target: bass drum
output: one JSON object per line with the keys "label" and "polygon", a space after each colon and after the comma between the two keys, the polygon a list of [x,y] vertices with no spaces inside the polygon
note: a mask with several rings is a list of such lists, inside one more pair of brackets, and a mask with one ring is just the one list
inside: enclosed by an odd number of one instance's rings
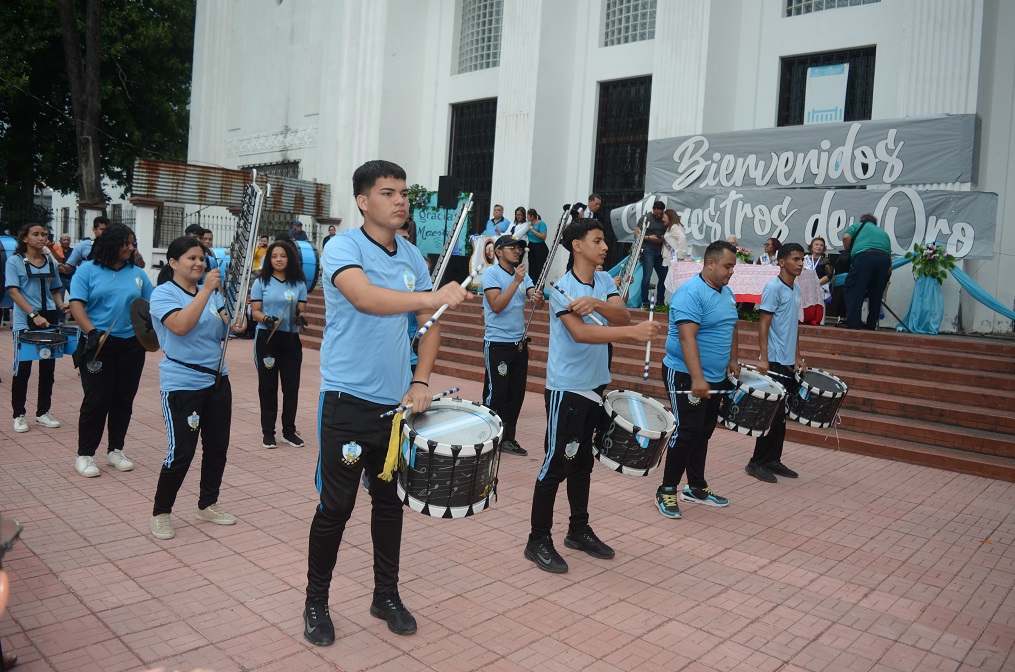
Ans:
{"label": "bass drum", "polygon": [[307,292],[309,293],[313,291],[317,285],[320,273],[320,259],[319,254],[314,245],[307,241],[289,241],[295,244],[300,257],[302,266],[306,279]]}
{"label": "bass drum", "polygon": [[222,275],[224,276],[230,262],[230,247],[212,247],[211,250],[214,254],[216,258],[217,267]]}
{"label": "bass drum", "polygon": [[[6,235],[0,235],[0,268],[5,274],[6,264],[7,260],[14,255],[16,244],[16,238]],[[6,286],[6,281],[0,284],[0,307],[9,308],[8,296]]]}

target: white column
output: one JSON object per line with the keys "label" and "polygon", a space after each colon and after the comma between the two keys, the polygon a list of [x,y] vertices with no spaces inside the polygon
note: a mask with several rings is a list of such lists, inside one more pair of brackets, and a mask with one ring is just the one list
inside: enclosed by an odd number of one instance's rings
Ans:
{"label": "white column", "polygon": [[130,200],[135,207],[135,221],[133,229],[137,240],[137,249],[149,268],[153,262],[154,238],[154,225],[158,208],[164,203],[160,200],[147,198],[135,197]]}
{"label": "white column", "polygon": [[495,145],[491,208],[494,203],[503,203],[506,218],[512,221],[514,208],[521,205],[527,208],[531,193],[533,148],[536,102],[536,81],[539,75],[539,59],[541,51],[538,47],[543,2],[508,2],[503,3],[503,12]]}
{"label": "white column", "polygon": [[711,0],[680,0],[680,2],[658,2],[656,14],[655,47],[653,54],[651,115],[648,134],[649,140],[674,137],[702,132],[704,104]]}

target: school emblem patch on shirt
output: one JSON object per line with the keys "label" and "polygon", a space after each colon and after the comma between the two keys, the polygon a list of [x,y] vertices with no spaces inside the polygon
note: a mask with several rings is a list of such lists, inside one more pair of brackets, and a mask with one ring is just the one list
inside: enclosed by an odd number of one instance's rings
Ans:
{"label": "school emblem patch on shirt", "polygon": [[410,268],[405,268],[403,274],[403,280],[406,287],[409,292],[413,292],[415,290],[416,282],[416,277]]}
{"label": "school emblem patch on shirt", "polygon": [[143,287],[143,282],[140,276],[136,276],[135,279],[135,284],[140,291]]}
{"label": "school emblem patch on shirt", "polygon": [[362,454],[362,448],[357,442],[350,442],[342,445],[342,453],[343,461],[348,465],[352,465],[356,463]]}
{"label": "school emblem patch on shirt", "polygon": [[188,415],[187,421],[190,428],[195,432],[199,427],[200,417],[195,410],[189,417]]}
{"label": "school emblem patch on shirt", "polygon": [[269,356],[262,359],[265,369],[272,369],[275,364],[275,358]]}
{"label": "school emblem patch on shirt", "polygon": [[506,376],[508,372],[508,368],[507,363],[503,361],[499,363],[497,369],[498,373],[502,376]]}
{"label": "school emblem patch on shirt", "polygon": [[207,305],[210,312],[214,315],[218,316],[218,311],[213,303],[214,302],[209,301]]}
{"label": "school emblem patch on shirt", "polygon": [[565,450],[565,457],[568,459],[574,459],[578,451],[579,445],[579,441],[572,441],[566,445]]}
{"label": "school emblem patch on shirt", "polygon": [[291,290],[284,292],[284,297],[286,300],[291,302],[295,297],[295,295]]}

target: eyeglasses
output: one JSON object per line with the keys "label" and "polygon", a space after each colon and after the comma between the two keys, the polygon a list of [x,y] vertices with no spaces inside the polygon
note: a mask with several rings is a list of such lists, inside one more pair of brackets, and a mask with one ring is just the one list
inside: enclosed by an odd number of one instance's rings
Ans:
{"label": "eyeglasses", "polygon": [[6,552],[10,550],[24,528],[18,521],[12,518],[0,516],[0,569],[2,569],[2,559]]}

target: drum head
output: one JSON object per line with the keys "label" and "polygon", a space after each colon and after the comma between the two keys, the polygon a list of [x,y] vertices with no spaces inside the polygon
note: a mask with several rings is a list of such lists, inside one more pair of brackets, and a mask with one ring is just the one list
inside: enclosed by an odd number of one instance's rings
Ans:
{"label": "drum head", "polygon": [[474,402],[458,399],[442,399],[432,403],[428,410],[420,414],[409,413],[405,417],[406,430],[416,435],[415,443],[423,447],[434,446],[435,453],[450,454],[451,447],[472,446],[483,446],[482,452],[493,448],[494,440],[498,440],[503,432],[502,422],[496,414],[486,407]]}
{"label": "drum head", "polygon": [[606,410],[619,421],[629,431],[633,431],[634,426],[644,431],[640,434],[657,438],[672,430],[675,422],[674,418],[661,403],[640,393],[623,390],[609,392],[606,397]]}
{"label": "drum head", "polygon": [[752,396],[756,396],[762,398],[777,398],[785,396],[785,388],[771,378],[763,374],[747,369],[743,369],[740,376],[736,379],[738,388],[747,390]]}
{"label": "drum head", "polygon": [[832,375],[819,369],[810,369],[803,374],[801,382],[811,388],[836,395],[843,395],[849,390],[844,382]]}
{"label": "drum head", "polygon": [[55,345],[66,344],[68,340],[67,336],[59,331],[26,331],[21,332],[18,338],[19,341],[36,345]]}

